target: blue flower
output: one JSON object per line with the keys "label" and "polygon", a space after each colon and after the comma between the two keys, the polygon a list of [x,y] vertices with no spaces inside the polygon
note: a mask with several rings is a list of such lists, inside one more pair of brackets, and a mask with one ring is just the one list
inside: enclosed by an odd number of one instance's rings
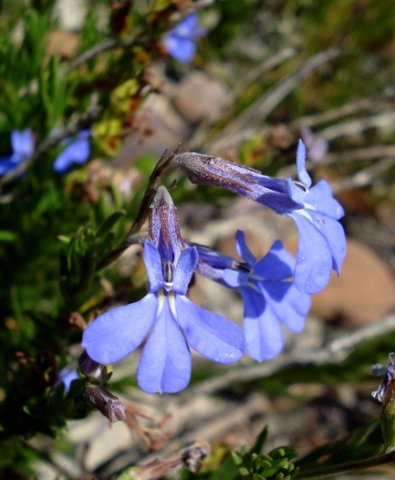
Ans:
{"label": "blue flower", "polygon": [[68,368],[64,368],[60,371],[59,376],[59,378],[55,385],[56,386],[62,383],[64,387],[64,392],[68,393],[71,387],[72,382],[75,380],[79,379],[79,375],[75,369]]}
{"label": "blue flower", "polygon": [[192,182],[202,185],[213,185],[222,187],[252,199],[293,220],[296,224],[300,237],[298,252],[294,275],[295,286],[302,292],[310,294],[316,293],[324,288],[328,283],[332,269],[339,274],[346,252],[346,242],[343,228],[338,220],[344,215],[343,207],[333,198],[329,184],[323,179],[311,188],[311,179],[305,168],[305,145],[299,140],[297,155],[297,164],[299,183],[294,182],[290,179],[276,179],[263,175],[259,171],[218,158],[196,153],[186,153],[176,156],[175,161],[186,174]]}
{"label": "blue flower", "polygon": [[3,175],[10,171],[14,170],[18,165],[29,157],[33,154],[34,146],[34,139],[32,131],[29,129],[21,131],[15,130],[11,133],[11,140],[12,154],[8,156],[0,158],[0,175]]}
{"label": "blue flower", "polygon": [[184,247],[178,233],[175,212],[170,196],[164,187],[160,187],[152,207],[151,224],[151,240],[146,241],[144,247],[144,261],[147,269],[148,285],[148,294],[141,300],[126,306],[115,308],[100,316],[83,332],[83,344],[89,356],[98,363],[109,364],[119,361],[139,347],[145,340],[137,372],[137,378],[140,388],[149,393],[175,393],[185,388],[189,383],[191,372],[191,355],[188,344],[199,353],[211,360],[222,363],[230,363],[239,360],[244,352],[243,334],[240,328],[227,319],[199,307],[187,299],[186,295],[189,284],[198,262],[198,254],[195,247]]}
{"label": "blue flower", "polygon": [[81,165],[85,163],[88,159],[90,155],[90,144],[89,140],[90,136],[90,130],[83,130],[79,132],[75,139],[69,140],[66,146],[60,154],[56,157],[54,164],[54,170],[59,173],[66,173],[70,169],[72,165],[77,164]]}
{"label": "blue flower", "polygon": [[395,364],[394,355],[392,352],[388,357],[388,363],[387,368],[383,368],[382,365],[375,365],[373,369],[379,373],[385,375],[377,390],[372,392],[372,396],[381,403],[386,406],[391,399],[395,385]]}
{"label": "blue flower", "polygon": [[169,54],[176,60],[182,63],[189,63],[192,59],[196,52],[196,43],[198,39],[205,35],[205,30],[198,27],[199,16],[195,13],[190,13],[167,33],[164,38],[164,44]]}
{"label": "blue flower", "polygon": [[245,243],[244,232],[238,231],[236,235],[236,241],[237,251],[245,263],[239,263],[229,257],[216,253],[209,254],[205,247],[197,247],[201,262],[198,271],[229,287],[237,289],[242,296],[244,307],[244,335],[247,354],[258,361],[271,360],[283,350],[284,344],[282,329],[282,324],[294,332],[302,332],[304,325],[304,320],[311,305],[310,296],[300,292],[296,289],[291,279],[295,264],[294,258],[285,250],[280,241],[275,241],[268,253],[258,262]]}
{"label": "blue flower", "polygon": [[321,180],[317,184],[310,188],[312,181],[305,168],[305,147],[302,141],[299,141],[297,156],[298,177],[303,186],[299,186],[288,179],[291,197],[294,201],[300,204],[299,208],[293,209],[283,213],[295,221],[300,236],[297,260],[295,268],[295,284],[298,289],[307,293],[316,293],[325,287],[329,281],[332,268],[339,276],[346,252],[346,240],[343,227],[338,220],[344,215],[344,210],[337,200],[333,198],[330,186],[325,180]]}

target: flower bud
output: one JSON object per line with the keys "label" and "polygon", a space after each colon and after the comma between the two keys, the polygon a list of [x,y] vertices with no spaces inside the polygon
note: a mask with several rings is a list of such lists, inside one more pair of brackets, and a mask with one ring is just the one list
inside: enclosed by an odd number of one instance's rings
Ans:
{"label": "flower bud", "polygon": [[85,393],[88,399],[111,423],[115,423],[117,421],[124,421],[126,417],[125,407],[118,397],[110,393],[106,388],[98,386],[90,386],[86,388]]}
{"label": "flower bud", "polygon": [[372,396],[377,400],[382,403],[383,407],[380,417],[382,432],[384,440],[384,445],[387,451],[391,451],[395,449],[395,366],[394,355],[392,352],[389,356],[388,364],[383,380],[376,391],[372,392]]}
{"label": "flower bud", "polygon": [[158,249],[164,262],[176,263],[183,248],[183,243],[180,232],[178,219],[177,210],[169,193],[164,186],[160,186],[158,189],[151,207],[151,212],[149,220],[150,240]]}

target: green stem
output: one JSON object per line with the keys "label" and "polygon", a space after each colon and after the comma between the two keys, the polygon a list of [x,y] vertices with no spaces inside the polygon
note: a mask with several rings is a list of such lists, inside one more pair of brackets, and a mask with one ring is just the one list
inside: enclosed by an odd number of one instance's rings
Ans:
{"label": "green stem", "polygon": [[340,474],[369,468],[376,467],[395,462],[395,451],[380,456],[352,462],[347,462],[336,465],[326,467],[322,468],[317,468],[305,471],[301,470],[298,476],[304,479],[316,479],[323,478],[327,477],[331,475]]}

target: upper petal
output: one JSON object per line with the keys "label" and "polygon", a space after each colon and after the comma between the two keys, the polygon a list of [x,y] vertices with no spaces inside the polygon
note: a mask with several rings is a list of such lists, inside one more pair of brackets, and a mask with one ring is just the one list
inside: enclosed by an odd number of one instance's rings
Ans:
{"label": "upper petal", "polygon": [[304,196],[304,203],[307,208],[311,210],[323,213],[335,219],[339,219],[344,216],[344,209],[337,200],[333,197],[331,188],[327,181],[321,180],[308,191]]}
{"label": "upper petal", "polygon": [[97,362],[103,364],[110,364],[120,360],[136,349],[141,344],[148,332],[156,316],[158,301],[155,295],[149,293],[141,300],[129,305],[115,308],[101,315],[92,322],[83,333],[82,344],[91,358]]}
{"label": "upper petal", "polygon": [[238,360],[243,356],[244,350],[244,346],[242,330],[231,321],[214,313],[201,308],[189,301],[185,296],[176,295],[176,303],[177,319],[184,332],[189,344],[202,355],[214,361],[222,363],[230,363]]}
{"label": "upper petal", "polygon": [[185,388],[189,383],[191,372],[191,356],[188,347],[180,329],[173,316],[169,306],[167,297],[165,297],[162,311],[143,349],[141,356],[137,374],[138,383],[141,389],[148,393],[175,393]]}
{"label": "upper petal", "polygon": [[148,287],[151,292],[155,292],[161,288],[163,288],[164,282],[163,275],[162,264],[159,252],[155,245],[151,241],[147,240],[144,244],[144,262],[146,267],[148,280]]}
{"label": "upper petal", "polygon": [[199,258],[199,255],[196,247],[189,247],[184,249],[181,253],[174,272],[173,283],[173,290],[178,293],[184,294],[186,293],[193,274],[197,266]]}
{"label": "upper petal", "polygon": [[242,231],[238,230],[236,233],[236,248],[237,252],[249,265],[253,265],[256,261],[256,259],[248,247],[245,240],[245,233]]}
{"label": "upper petal", "polygon": [[274,242],[267,254],[259,261],[255,265],[253,270],[257,275],[270,280],[278,280],[291,277],[292,276],[295,263],[295,259],[283,246],[280,240]]}
{"label": "upper petal", "polygon": [[312,183],[311,178],[306,170],[305,166],[306,158],[306,149],[305,145],[302,140],[299,140],[297,150],[296,160],[297,164],[297,171],[299,179],[306,188],[310,187]]}

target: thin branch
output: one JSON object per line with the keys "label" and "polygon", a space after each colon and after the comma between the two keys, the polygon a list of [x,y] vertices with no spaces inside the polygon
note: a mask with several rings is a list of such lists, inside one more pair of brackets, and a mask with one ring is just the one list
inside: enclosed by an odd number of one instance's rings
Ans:
{"label": "thin branch", "polygon": [[241,95],[246,88],[262,76],[266,72],[275,68],[291,58],[296,54],[296,49],[287,47],[277,53],[259,64],[242,78],[235,86],[233,90],[234,97],[237,97]]}
{"label": "thin branch", "polygon": [[379,129],[386,128],[395,128],[395,113],[389,110],[379,114],[366,117],[359,119],[341,123],[328,127],[320,131],[319,135],[329,141],[342,137],[352,135],[359,134],[369,129],[375,128]]}
{"label": "thin branch", "polygon": [[135,220],[122,243],[100,262],[97,268],[99,270],[110,264],[120,256],[127,248],[133,244],[140,243],[142,236],[137,234],[144,224],[149,214],[150,207],[157,190],[161,183],[161,178],[171,166],[174,158],[179,152],[179,146],[175,151],[170,154],[164,153],[158,162],[149,178],[149,182],[140,205],[140,207]]}
{"label": "thin branch", "polygon": [[355,347],[357,347],[366,341],[389,333],[395,331],[395,313],[389,315],[380,321],[370,325],[362,327],[338,339],[333,340],[322,348],[304,351],[295,351],[277,358],[269,363],[253,364],[247,367],[232,370],[217,377],[204,381],[185,392],[186,398],[204,394],[210,394],[234,384],[238,384],[269,376],[291,367],[311,365],[334,364],[338,364],[345,360]]}
{"label": "thin branch", "polygon": [[375,98],[362,99],[352,102],[347,103],[339,107],[316,114],[308,115],[299,118],[290,123],[290,128],[297,129],[308,126],[313,127],[326,123],[332,122],[340,118],[355,114],[365,110],[377,111],[382,110],[386,107],[391,107],[390,103],[386,97]]}
{"label": "thin branch", "polygon": [[[306,169],[311,170],[324,166],[339,163],[348,163],[363,160],[369,160],[393,157],[395,157],[395,145],[377,145],[374,146],[331,153],[326,154],[324,160],[319,162],[306,161]],[[289,165],[279,170],[277,174],[278,177],[287,177],[296,175],[297,171],[296,163],[292,165]],[[319,132],[317,136],[320,136]]]}
{"label": "thin branch", "polygon": [[27,171],[27,169],[43,155],[50,151],[65,139],[79,132],[83,128],[89,125],[101,115],[101,107],[97,105],[93,105],[88,108],[87,111],[71,122],[63,128],[59,130],[41,143],[31,156],[19,164],[16,168],[0,178],[0,188],[17,178]]}
{"label": "thin branch", "polygon": [[371,185],[382,173],[395,166],[395,157],[388,158],[384,158],[376,163],[366,168],[359,171],[353,175],[345,178],[340,179],[335,182],[331,184],[333,193],[336,194],[343,191],[352,189],[357,188],[365,187]]}
{"label": "thin branch", "polygon": [[[265,61],[261,63],[255,68],[241,79],[235,86],[232,93],[235,98],[239,97],[245,89],[266,72],[275,68],[279,65],[288,60],[297,52],[292,48],[285,48],[269,58]],[[184,146],[186,150],[196,150],[205,147],[208,132],[213,122],[209,118],[204,122],[202,122],[194,132],[192,136]]]}
{"label": "thin branch", "polygon": [[268,116],[301,82],[307,78],[322,65],[338,57],[340,53],[339,49],[330,48],[310,58],[297,70],[289,75],[278,83],[264,95],[251,105],[231,123],[227,125],[220,137],[211,142],[210,146],[210,150],[217,149],[226,142],[228,138],[244,129],[255,120],[261,122],[265,120]]}
{"label": "thin branch", "polygon": [[107,38],[101,42],[93,46],[89,49],[85,51],[78,56],[68,64],[65,71],[66,75],[70,74],[74,70],[103,53],[116,49],[123,49],[128,48],[134,45],[137,41],[137,39],[141,32],[139,31],[131,37],[125,40],[114,37]]}
{"label": "thin branch", "polygon": [[333,465],[309,470],[301,470],[301,478],[317,479],[324,478],[337,474],[342,474],[370,468],[378,467],[395,462],[395,452],[390,452],[385,454],[370,458]]}

